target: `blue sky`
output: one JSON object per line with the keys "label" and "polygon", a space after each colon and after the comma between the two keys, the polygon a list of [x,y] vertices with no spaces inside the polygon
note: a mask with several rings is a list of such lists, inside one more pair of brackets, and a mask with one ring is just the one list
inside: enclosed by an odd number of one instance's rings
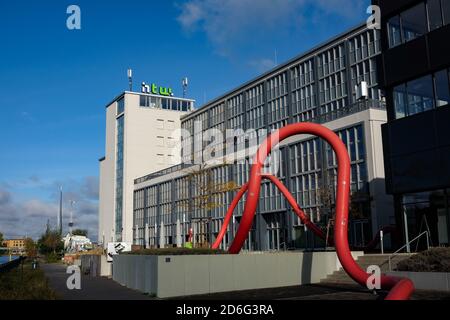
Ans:
{"label": "blue sky", "polygon": [[[39,1],[0,1],[0,37],[2,44],[0,51],[0,104],[2,112],[0,119],[1,136],[0,171],[0,231],[9,236],[39,235],[45,227],[48,218],[55,224],[58,186],[63,185],[66,192],[65,208],[70,198],[77,199],[76,226],[89,230],[91,237],[96,238],[98,160],[104,153],[104,106],[127,87],[126,68],[131,67],[134,71],[135,91],[141,81],[153,82],[174,88],[175,94],[181,95],[181,79],[187,75],[190,80],[189,97],[196,99],[199,106],[282,62],[367,19],[366,11],[369,1],[361,0],[253,0],[121,1],[91,0],[57,1],[43,0]],[[77,4],[81,10],[81,30],[66,29],[67,6]]]}

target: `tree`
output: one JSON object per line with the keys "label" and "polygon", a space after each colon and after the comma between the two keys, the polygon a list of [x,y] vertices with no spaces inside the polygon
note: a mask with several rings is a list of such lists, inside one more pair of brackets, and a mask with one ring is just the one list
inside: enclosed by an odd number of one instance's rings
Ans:
{"label": "tree", "polygon": [[77,229],[73,231],[72,234],[73,235],[83,236],[87,237],[88,233],[88,231],[83,229]]}
{"label": "tree", "polygon": [[189,170],[187,176],[192,193],[188,198],[191,198],[188,205],[190,211],[195,212],[193,219],[199,221],[198,230],[196,230],[197,236],[197,246],[203,247],[209,245],[208,240],[209,237],[207,224],[210,222],[209,216],[209,211],[228,205],[223,201],[223,197],[227,192],[239,190],[239,186],[234,181],[230,181],[226,178],[222,178],[220,182],[216,182],[214,171],[229,165],[226,162],[220,165],[212,167],[205,163],[198,166],[197,168]]}
{"label": "tree", "polygon": [[35,258],[37,255],[37,245],[35,241],[34,241],[30,238],[26,238],[25,241],[25,248],[27,257],[31,258]]}
{"label": "tree", "polygon": [[3,235],[0,231],[0,246],[2,246],[4,240]]}
{"label": "tree", "polygon": [[56,254],[57,251],[61,251],[63,248],[63,244],[61,238],[61,236],[57,230],[54,230],[50,229],[47,225],[47,229],[46,232],[42,235],[38,241],[38,245],[39,251],[43,254],[47,254],[51,253]]}

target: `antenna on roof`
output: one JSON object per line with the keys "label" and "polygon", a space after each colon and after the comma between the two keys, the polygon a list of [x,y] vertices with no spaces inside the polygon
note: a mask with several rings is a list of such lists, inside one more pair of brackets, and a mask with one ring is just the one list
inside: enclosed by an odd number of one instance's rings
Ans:
{"label": "antenna on roof", "polygon": [[183,94],[183,98],[186,98],[187,94],[187,90],[188,88],[189,82],[187,77],[186,77],[182,79]]}
{"label": "antenna on roof", "polygon": [[130,67],[127,71],[128,80],[129,84],[129,91],[132,91],[132,70]]}
{"label": "antenna on roof", "polygon": [[69,227],[69,231],[70,235],[72,235],[74,223],[73,222],[73,213],[75,201],[73,200],[71,200],[70,203],[71,208],[70,213],[70,220],[68,225]]}
{"label": "antenna on roof", "polygon": [[59,208],[58,223],[58,231],[61,236],[62,234],[63,224],[62,220],[63,212],[63,188],[64,187],[60,186],[60,195]]}

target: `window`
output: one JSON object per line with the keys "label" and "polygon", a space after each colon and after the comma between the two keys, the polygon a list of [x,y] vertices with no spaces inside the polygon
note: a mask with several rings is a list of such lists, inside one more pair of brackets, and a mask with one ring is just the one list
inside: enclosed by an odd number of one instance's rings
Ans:
{"label": "window", "polygon": [[425,5],[426,4],[422,3],[406,11],[401,14],[401,20],[403,32],[403,36],[404,42],[410,41],[426,33],[427,31],[425,9]]}
{"label": "window", "polygon": [[162,98],[162,108],[165,109],[170,109],[170,102],[172,101],[168,100],[170,99]]}
{"label": "window", "polygon": [[392,48],[401,44],[402,40],[401,39],[400,16],[396,16],[392,18],[391,18],[388,23],[389,43],[389,47]]}
{"label": "window", "polygon": [[444,19],[444,23],[445,25],[450,24],[450,1],[446,0],[442,0],[441,2],[442,6],[442,10]]}
{"label": "window", "polygon": [[430,31],[434,30],[443,26],[442,14],[441,9],[441,0],[428,0],[427,4],[428,10],[429,27]]}
{"label": "window", "polygon": [[411,115],[426,111],[432,109],[434,104],[433,97],[433,90],[432,79],[431,74],[430,76],[426,76],[410,82],[408,84],[408,102],[409,106],[408,111],[409,115]]}
{"label": "window", "polygon": [[406,93],[406,85],[404,84],[394,88],[394,98],[395,114],[395,118],[398,119],[406,117],[407,104]]}
{"label": "window", "polygon": [[157,154],[157,164],[164,164],[164,155],[162,154]]}
{"label": "window", "polygon": [[174,130],[175,128],[175,122],[172,120],[168,120],[167,123],[167,129],[170,130]]}
{"label": "window", "polygon": [[450,101],[449,70],[446,69],[431,75],[426,76],[395,87],[393,91],[393,99],[395,111],[395,118],[398,119],[408,116],[427,111],[437,107],[448,105]]}
{"label": "window", "polygon": [[427,0],[403,12],[399,15],[393,17],[389,20],[387,25],[389,40],[389,47],[392,48],[417,38],[446,24],[450,23],[450,4],[448,0]]}
{"label": "window", "polygon": [[157,146],[162,146],[163,148],[164,144],[164,137],[160,136],[157,136]]}
{"label": "window", "polygon": [[436,106],[439,107],[447,105],[450,103],[449,81],[448,75],[449,75],[447,70],[443,70],[435,74],[435,79],[436,101]]}
{"label": "window", "polygon": [[181,107],[182,111],[183,111],[185,112],[189,110],[189,102],[187,101],[182,101],[182,109]]}
{"label": "window", "polygon": [[117,101],[117,115],[119,115],[124,112],[125,105],[124,98],[121,98],[121,99]]}
{"label": "window", "polygon": [[176,146],[176,140],[172,137],[167,137],[167,147],[172,148]]}
{"label": "window", "polygon": [[147,105],[147,98],[149,97],[141,95],[140,96],[140,106],[142,107],[146,107]]}
{"label": "window", "polygon": [[162,119],[157,119],[156,124],[157,129],[164,129],[164,120]]}

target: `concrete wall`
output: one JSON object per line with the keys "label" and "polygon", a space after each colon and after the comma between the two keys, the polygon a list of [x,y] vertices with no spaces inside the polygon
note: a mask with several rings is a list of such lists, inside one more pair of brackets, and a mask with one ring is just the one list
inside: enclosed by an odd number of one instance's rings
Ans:
{"label": "concrete wall", "polygon": [[111,263],[107,261],[107,257],[104,255],[102,255],[100,261],[100,276],[105,277],[111,277],[112,275],[112,263]]}
{"label": "concrete wall", "polygon": [[[164,256],[150,256],[120,255],[114,256],[113,267],[113,280],[127,287],[147,293],[156,295],[162,298],[254,289],[280,287],[316,283],[341,267],[335,252],[316,252],[312,253],[294,252],[282,253],[257,253],[233,255]],[[353,255],[356,256],[363,255],[360,251]]]}
{"label": "concrete wall", "polygon": [[450,273],[425,272],[389,272],[386,274],[399,277],[404,277],[408,278],[413,281],[415,288],[421,290],[447,291],[450,291]]}

